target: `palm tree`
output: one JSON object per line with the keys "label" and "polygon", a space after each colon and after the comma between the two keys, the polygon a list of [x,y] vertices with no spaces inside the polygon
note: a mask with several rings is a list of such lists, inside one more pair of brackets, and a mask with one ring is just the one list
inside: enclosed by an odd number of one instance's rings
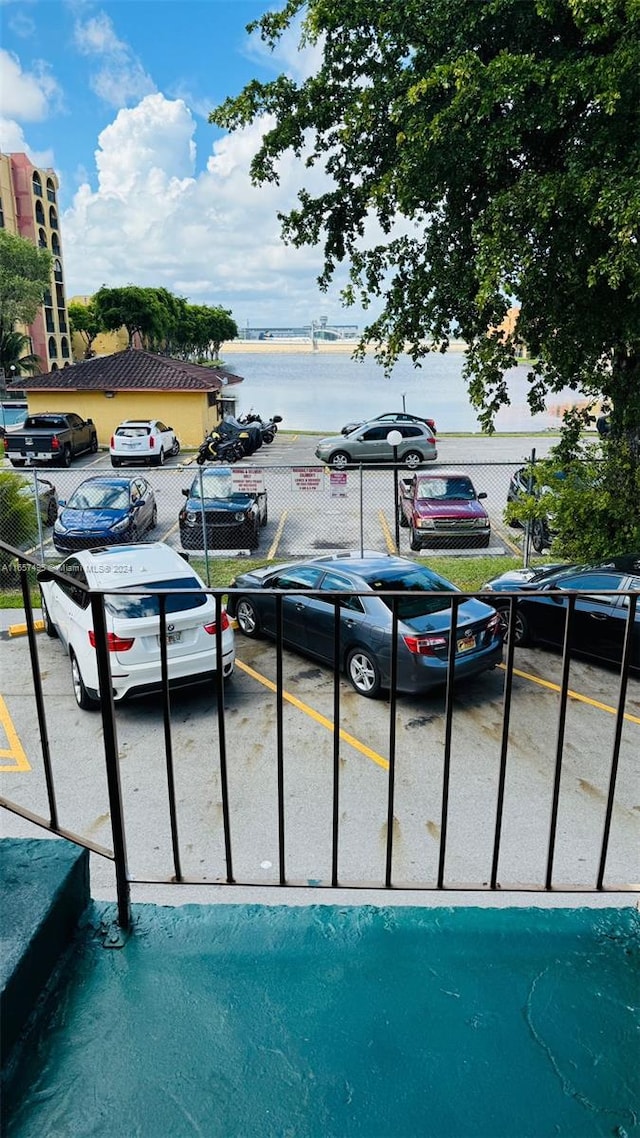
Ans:
{"label": "palm tree", "polygon": [[31,345],[29,337],[17,331],[11,331],[0,334],[0,366],[6,378],[16,376],[40,373],[42,360],[39,356],[29,351]]}

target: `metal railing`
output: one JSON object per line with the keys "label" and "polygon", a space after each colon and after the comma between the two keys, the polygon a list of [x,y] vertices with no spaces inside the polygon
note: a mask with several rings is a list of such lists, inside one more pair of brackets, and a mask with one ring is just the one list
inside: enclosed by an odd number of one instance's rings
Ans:
{"label": "metal railing", "polygon": [[[551,799],[543,879],[533,884],[509,884],[500,880],[505,797],[512,742],[511,718],[514,677],[514,637],[507,642],[502,693],[502,710],[490,873],[487,881],[458,885],[447,878],[447,863],[453,844],[449,837],[452,743],[456,703],[454,696],[456,637],[449,634],[446,688],[444,700],[439,837],[435,880],[399,884],[394,877],[394,829],[397,761],[401,750],[397,735],[399,697],[396,688],[398,661],[398,592],[384,593],[392,612],[390,683],[386,707],[388,746],[384,872],[380,881],[345,881],[340,874],[341,825],[341,756],[344,734],[341,725],[343,697],[340,667],[333,667],[330,729],[332,737],[330,836],[331,864],[329,880],[321,883],[333,889],[399,889],[453,891],[457,889],[584,892],[632,890],[633,884],[607,882],[607,869],[623,731],[638,595],[630,592],[619,676],[614,730],[608,769],[603,827],[594,879],[581,885],[558,885],[554,876],[569,699],[569,673],[572,626],[578,593],[567,594],[554,758],[550,790]],[[159,638],[161,658],[161,714],[172,867],[169,877],[153,877],[132,873],[129,867],[116,712],[113,695],[105,600],[108,590],[90,590],[74,580],[74,586],[87,594],[92,614],[101,698],[100,708],[112,843],[110,849],[63,825],[58,805],[49,737],[49,711],[43,688],[40,656],[29,582],[38,563],[14,549],[0,547],[18,560],[26,625],[35,714],[38,725],[48,816],[7,797],[0,798],[0,805],[31,822],[84,847],[114,863],[119,923],[126,930],[131,924],[130,883],[158,883],[262,886],[266,883],[238,873],[234,861],[234,813],[229,790],[229,741],[224,678],[219,667],[215,679],[215,700],[218,772],[220,789],[224,872],[206,880],[186,874],[182,865],[171,697],[167,651],[166,591],[143,590],[159,598]],[[284,714],[287,698],[284,682],[283,601],[300,591],[276,592],[275,681],[271,686],[275,702],[275,766],[278,864],[277,879],[267,883],[283,888],[305,884],[288,873],[288,818],[285,778],[287,751]],[[217,660],[221,661],[223,590],[206,590],[215,602]],[[340,595],[329,595],[333,608],[333,659],[340,659]],[[450,630],[457,628],[457,613],[467,596],[452,593]],[[511,621],[520,594],[514,592],[508,599]],[[49,568],[47,575],[67,585],[70,579]],[[140,594],[141,590],[118,589],[119,594]]]}

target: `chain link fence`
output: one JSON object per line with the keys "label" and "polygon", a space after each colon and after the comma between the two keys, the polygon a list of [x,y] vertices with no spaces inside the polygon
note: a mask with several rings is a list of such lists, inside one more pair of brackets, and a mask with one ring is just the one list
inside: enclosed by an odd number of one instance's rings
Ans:
{"label": "chain link fence", "polygon": [[[401,467],[355,467],[339,472],[318,464],[301,466],[266,465],[250,459],[232,469],[233,492],[249,495],[249,513],[240,501],[236,509],[215,510],[208,499],[213,473],[224,474],[219,466],[199,467],[194,461],[158,469],[135,467],[115,472],[106,461],[69,469],[37,468],[20,472],[5,468],[0,471],[2,511],[0,539],[45,563],[59,563],[68,552],[53,526],[74,493],[88,478],[131,479],[135,494],[155,500],[154,528],[136,527],[135,540],[162,540],[206,558],[247,554],[266,560],[304,558],[323,554],[368,550],[424,557],[432,553],[454,556],[484,555],[529,557],[527,534],[506,524],[504,513],[517,470],[513,463],[457,463],[454,469],[436,461],[413,472]],[[401,496],[414,475],[436,477],[442,485],[448,476],[468,475],[488,514],[490,523],[488,545],[485,531],[476,538],[465,533],[421,531],[422,548],[417,551],[411,527],[405,523]],[[90,544],[131,539],[110,533],[107,511],[100,512],[104,538]],[[89,525],[90,513],[74,513],[80,524]]]}

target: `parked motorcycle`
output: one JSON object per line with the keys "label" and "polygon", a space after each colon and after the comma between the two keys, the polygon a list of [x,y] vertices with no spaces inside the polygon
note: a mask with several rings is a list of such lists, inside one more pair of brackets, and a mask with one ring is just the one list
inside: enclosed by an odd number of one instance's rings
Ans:
{"label": "parked motorcycle", "polygon": [[251,410],[247,414],[238,418],[238,422],[246,425],[250,425],[254,424],[259,426],[262,434],[262,441],[267,444],[272,443],[278,430],[277,424],[282,421],[282,416],[274,415],[270,420],[264,420],[256,413]]}
{"label": "parked motorcycle", "polygon": [[199,448],[196,458],[197,464],[202,465],[208,461],[217,461],[229,465],[237,461],[244,456],[244,450],[242,442],[237,437],[231,436],[224,438],[217,430],[209,433]]}
{"label": "parked motorcycle", "polygon": [[261,429],[257,423],[243,423],[230,415],[226,415],[217,429],[225,438],[236,437],[241,440],[244,448],[244,454],[250,455],[262,446],[263,441]]}

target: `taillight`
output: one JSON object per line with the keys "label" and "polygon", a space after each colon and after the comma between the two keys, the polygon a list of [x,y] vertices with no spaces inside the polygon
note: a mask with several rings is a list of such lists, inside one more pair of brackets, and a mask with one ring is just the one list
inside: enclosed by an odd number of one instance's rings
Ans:
{"label": "taillight", "polygon": [[404,635],[403,639],[410,652],[421,655],[432,656],[436,656],[436,650],[447,649],[447,638],[440,636],[412,636]]}
{"label": "taillight", "polygon": [[59,439],[55,436],[53,436],[52,439],[51,444],[51,448],[52,450],[56,450],[60,448],[60,444]]}
{"label": "taillight", "polygon": [[[132,648],[135,638],[123,638],[112,632],[107,632],[107,644],[109,652],[125,652]],[[88,634],[90,643],[92,647],[96,648],[96,638],[94,630],[89,630]]]}
{"label": "taillight", "polygon": [[150,435],[149,440],[149,444],[151,449],[155,448],[155,437]]}
{"label": "taillight", "polygon": [[487,631],[493,634],[501,633],[501,619],[499,614],[495,612],[495,615],[488,620],[487,627]]}
{"label": "taillight", "polygon": [[110,445],[111,449],[115,449],[115,440],[114,436],[111,436],[110,443]]}
{"label": "taillight", "polygon": [[[221,618],[221,630],[223,631],[229,628],[230,624],[227,612],[223,610]],[[216,635],[216,622],[212,622],[204,625],[205,631],[210,635]]]}

